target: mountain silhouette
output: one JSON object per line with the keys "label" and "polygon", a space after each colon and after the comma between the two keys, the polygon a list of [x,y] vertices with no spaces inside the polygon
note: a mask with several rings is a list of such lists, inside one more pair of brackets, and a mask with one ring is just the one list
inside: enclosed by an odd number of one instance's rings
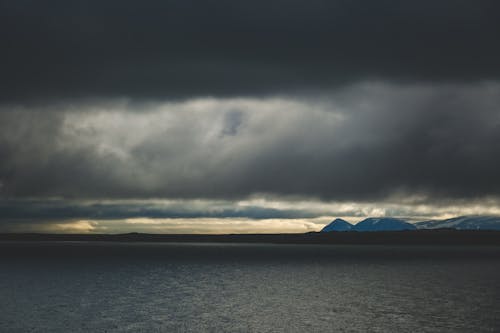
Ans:
{"label": "mountain silhouette", "polygon": [[345,231],[349,231],[352,229],[353,225],[350,223],[340,218],[337,218],[324,227],[321,231],[322,232]]}
{"label": "mountain silhouette", "polygon": [[420,229],[435,229],[450,228],[460,230],[500,230],[500,216],[461,216],[443,220],[434,220],[419,222],[415,223],[415,226]]}

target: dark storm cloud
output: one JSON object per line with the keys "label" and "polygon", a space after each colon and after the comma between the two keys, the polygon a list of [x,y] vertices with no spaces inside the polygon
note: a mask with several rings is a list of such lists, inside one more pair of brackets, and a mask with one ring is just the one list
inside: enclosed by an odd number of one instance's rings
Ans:
{"label": "dark storm cloud", "polygon": [[[329,216],[329,208],[307,209],[313,203],[339,201],[338,216],[363,216],[368,214],[411,215],[457,214],[457,203],[470,203],[462,213],[480,214],[476,206],[494,213],[500,196],[500,68],[499,17],[500,7],[497,1],[225,1],[48,1],[0,1],[0,221],[14,225],[90,219],[111,221],[130,218],[170,219],[222,218],[265,219],[299,219]],[[269,196],[288,203],[303,199],[306,205],[267,206]],[[179,204],[163,206],[151,203],[158,199],[180,200]],[[257,198],[257,204],[239,206],[247,198]],[[93,225],[79,221],[79,227],[92,229]],[[456,208],[440,211],[439,204]],[[212,201],[198,206],[198,199]],[[349,201],[360,205],[350,208]]]}
{"label": "dark storm cloud", "polygon": [[57,1],[1,0],[0,5],[0,33],[2,44],[0,56],[0,99],[5,102],[25,103],[34,100],[53,100],[78,97],[187,98],[199,95],[225,96],[271,94],[296,90],[326,89],[334,85],[372,78],[385,80],[462,81],[500,78],[498,33],[500,29],[498,1],[487,0],[469,1],[446,0],[422,1],[370,1],[366,0],[340,1],[187,1],[183,0],[163,1]]}
{"label": "dark storm cloud", "polygon": [[132,218],[141,218],[164,219],[169,218],[182,219],[205,218],[237,218],[260,219],[283,219],[312,218],[322,216],[316,212],[253,206],[240,207],[232,206],[229,202],[221,203],[211,202],[204,205],[196,205],[180,202],[172,204],[165,204],[138,202],[114,203],[82,203],[77,201],[57,200],[4,200],[0,202],[1,220],[20,221],[24,220],[45,222],[50,221],[84,219],[107,220],[114,220]]}
{"label": "dark storm cloud", "polygon": [[221,198],[233,200],[255,194],[291,195],[332,200],[384,200],[391,197],[417,194],[427,196],[430,200],[500,196],[500,155],[498,149],[500,142],[500,85],[496,83],[460,85],[394,85],[382,83],[363,83],[323,95],[306,98],[226,99],[195,99],[182,102],[142,106],[120,103],[74,107],[70,112],[32,109],[12,109],[1,111],[0,152],[0,192],[3,197],[126,198]]}

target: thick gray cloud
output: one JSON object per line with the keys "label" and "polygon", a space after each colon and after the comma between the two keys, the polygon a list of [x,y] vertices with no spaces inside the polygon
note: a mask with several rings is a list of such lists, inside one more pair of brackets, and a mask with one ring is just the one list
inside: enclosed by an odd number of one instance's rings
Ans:
{"label": "thick gray cloud", "polygon": [[[0,209],[0,221],[14,226],[23,220],[75,222],[76,229],[96,227],[84,218],[112,221],[129,218],[167,219],[172,218],[296,219],[328,217],[329,209],[347,216],[375,215],[428,216],[467,213],[495,213],[500,193],[500,85],[499,2],[490,0],[378,1],[200,1],[64,1],[0,0]],[[314,210],[306,207],[324,202],[355,203],[371,209],[330,207]],[[281,204],[271,207],[261,203],[239,207],[240,200],[275,197]],[[157,199],[181,200],[182,204],[165,207],[151,203]],[[209,200],[211,204],[198,208],[197,199]],[[296,199],[308,203],[298,209]],[[470,207],[462,211],[454,209],[460,205]]]}
{"label": "thick gray cloud", "polygon": [[278,97],[271,98],[195,99],[181,102],[138,105],[120,101],[73,106],[60,105],[45,109],[10,109],[0,112],[1,121],[0,152],[3,162],[0,166],[1,193],[5,197],[54,197],[99,199],[112,198],[213,198],[236,199],[255,194],[312,197],[330,200],[380,200],[391,197],[417,194],[434,198],[474,198],[500,195],[500,186],[498,145],[500,141],[500,85],[496,83],[460,85],[399,85],[380,83],[362,83],[327,94],[300,98]]}
{"label": "thick gray cloud", "polygon": [[284,219],[313,218],[321,216],[321,212],[310,210],[300,210],[288,208],[282,209],[252,205],[239,206],[227,201],[198,201],[150,202],[146,201],[104,202],[80,202],[76,200],[31,200],[4,200],[0,202],[0,208],[2,212],[1,218],[7,220],[35,220],[50,221],[84,219],[105,220],[115,220],[131,218],[149,218],[153,219],[180,218],[186,219],[203,218],[236,218],[259,219]]}
{"label": "thick gray cloud", "polygon": [[197,96],[247,96],[266,95],[294,91],[325,89],[342,84],[370,79],[416,81],[472,81],[500,78],[500,47],[498,43],[500,4],[493,0],[464,1],[450,0],[399,1],[395,0],[375,1],[364,0],[338,1],[311,0],[305,1],[225,1],[210,2],[198,0],[142,1],[63,1],[1,0],[0,5],[0,35],[3,43],[0,58],[0,101],[25,103],[35,100],[54,100],[79,97],[182,98]]}

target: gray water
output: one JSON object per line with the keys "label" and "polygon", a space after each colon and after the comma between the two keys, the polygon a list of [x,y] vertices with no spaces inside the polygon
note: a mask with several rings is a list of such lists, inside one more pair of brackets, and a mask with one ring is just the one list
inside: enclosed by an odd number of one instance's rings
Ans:
{"label": "gray water", "polygon": [[73,243],[0,243],[0,332],[496,332],[500,331],[500,248],[472,247],[330,246],[326,245],[173,244]]}

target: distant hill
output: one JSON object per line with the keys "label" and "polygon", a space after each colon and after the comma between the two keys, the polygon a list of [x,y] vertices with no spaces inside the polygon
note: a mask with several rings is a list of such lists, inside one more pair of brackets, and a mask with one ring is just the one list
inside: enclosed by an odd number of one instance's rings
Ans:
{"label": "distant hill", "polygon": [[394,218],[368,218],[354,225],[342,219],[338,218],[329,224],[324,227],[320,232],[328,232],[351,231],[369,232],[374,231],[392,231],[413,230],[417,230],[416,226],[403,220]]}
{"label": "distant hill", "polygon": [[453,218],[442,220],[433,220],[414,223],[418,229],[435,229],[450,228],[460,230],[500,230],[500,216],[462,216],[460,217]]}
{"label": "distant hill", "polygon": [[343,231],[349,231],[352,229],[353,225],[350,223],[342,219],[338,218],[334,220],[329,224],[327,225],[320,231],[323,232]]}
{"label": "distant hill", "polygon": [[338,218],[333,221],[322,229],[321,232],[352,231],[357,231],[361,232],[368,231],[398,231],[405,230],[428,229],[445,229],[468,230],[500,230],[500,216],[463,216],[442,220],[431,220],[414,223],[410,223],[400,219],[387,217],[381,218],[368,218],[354,225],[342,219]]}
{"label": "distant hill", "polygon": [[414,225],[403,220],[394,218],[368,218],[353,226],[352,231],[391,231],[414,230],[418,229]]}

